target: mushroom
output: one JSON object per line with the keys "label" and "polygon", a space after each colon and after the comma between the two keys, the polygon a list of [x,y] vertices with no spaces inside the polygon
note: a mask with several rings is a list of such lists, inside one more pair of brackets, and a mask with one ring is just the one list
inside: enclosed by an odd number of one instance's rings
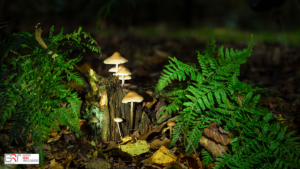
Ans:
{"label": "mushroom", "polygon": [[[118,72],[116,70],[116,66],[115,66],[111,68],[107,71],[110,72]],[[123,65],[119,65],[118,68],[119,71],[122,67],[125,67]],[[114,73],[114,75],[115,75],[115,74]]]}
{"label": "mushroom", "polygon": [[89,123],[94,123],[95,131],[95,139],[96,147],[98,144],[97,145],[96,131],[96,123],[99,123],[100,122],[98,118],[95,116],[93,116],[89,121]]}
{"label": "mushroom", "polygon": [[172,140],[172,132],[174,125],[175,127],[175,122],[171,121],[167,123],[168,127],[169,130],[170,128],[170,140]]}
{"label": "mushroom", "polygon": [[[119,80],[125,81],[126,80],[130,80],[131,78],[131,76],[127,75],[123,76],[119,76]],[[123,84],[122,84],[123,86],[125,85]]]}
{"label": "mushroom", "polygon": [[122,78],[122,87],[124,84],[124,76],[129,75],[131,75],[131,73],[127,68],[123,67],[122,68],[117,71],[119,72],[116,72],[116,75],[120,76],[121,74]]}
{"label": "mushroom", "polygon": [[128,60],[122,57],[119,53],[120,52],[114,52],[114,54],[108,58],[104,60],[104,64],[116,64],[116,70],[118,70],[118,64],[128,62]]}
{"label": "mushroom", "polygon": [[114,120],[117,124],[120,135],[121,140],[122,138],[121,131],[120,130],[119,123],[123,121],[124,120],[118,117],[117,117],[115,118],[114,119]]}
{"label": "mushroom", "polygon": [[139,102],[143,101],[144,98],[136,93],[137,92],[131,91],[129,92],[128,93],[124,98],[123,97],[122,103],[127,103],[131,102],[131,115],[130,113],[131,117],[131,128],[133,128],[133,102]]}

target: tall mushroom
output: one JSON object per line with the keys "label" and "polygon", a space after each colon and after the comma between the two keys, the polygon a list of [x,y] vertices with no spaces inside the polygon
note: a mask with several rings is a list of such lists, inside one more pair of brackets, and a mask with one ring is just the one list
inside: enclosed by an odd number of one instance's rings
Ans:
{"label": "tall mushroom", "polygon": [[117,117],[115,118],[114,119],[114,120],[117,124],[120,135],[121,140],[122,138],[121,131],[120,130],[119,123],[123,121],[124,120],[118,117]]}
{"label": "tall mushroom", "polygon": [[121,74],[122,78],[122,87],[124,84],[124,76],[129,75],[131,75],[131,73],[127,68],[123,67],[117,71],[116,74],[116,75],[120,76]]}
{"label": "tall mushroom", "polygon": [[172,132],[174,125],[175,127],[175,122],[173,121],[171,121],[167,123],[168,127],[169,130],[170,128],[170,140],[172,140]]}
{"label": "tall mushroom", "polygon": [[94,116],[89,120],[89,123],[94,123],[95,131],[95,138],[96,148],[98,144],[97,143],[96,130],[96,123],[99,123],[100,122],[98,118]]}
{"label": "tall mushroom", "polygon": [[124,63],[129,61],[128,60],[122,57],[119,53],[120,52],[115,52],[112,56],[104,60],[104,64],[116,64],[116,70],[118,70],[118,64]]}
{"label": "tall mushroom", "polygon": [[139,102],[143,101],[144,98],[136,93],[137,92],[131,91],[129,92],[128,93],[124,98],[123,97],[122,103],[129,103],[130,101],[131,105],[131,115],[130,113],[131,119],[131,128],[133,128],[133,102]]}

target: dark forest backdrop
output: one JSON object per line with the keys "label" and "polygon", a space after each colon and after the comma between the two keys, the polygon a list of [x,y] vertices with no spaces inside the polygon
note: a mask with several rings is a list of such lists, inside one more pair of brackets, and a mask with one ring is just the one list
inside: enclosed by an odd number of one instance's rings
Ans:
{"label": "dark forest backdrop", "polygon": [[284,32],[295,31],[299,36],[300,20],[300,0],[288,0],[278,7],[267,10],[277,1],[283,0],[272,0],[266,3],[264,8],[259,12],[255,11],[251,8],[249,0],[167,0],[92,0],[87,1],[79,0],[70,1],[66,0],[0,0],[0,22],[8,22],[8,26],[2,30],[0,38],[17,31],[34,31],[34,25],[41,23],[44,30],[50,30],[48,29],[52,24],[58,28],[63,27],[67,32],[72,31],[80,26],[91,31],[104,30],[126,30],[136,27],[157,27],[161,29],[204,28],[211,29],[222,28],[247,31],[265,31]]}

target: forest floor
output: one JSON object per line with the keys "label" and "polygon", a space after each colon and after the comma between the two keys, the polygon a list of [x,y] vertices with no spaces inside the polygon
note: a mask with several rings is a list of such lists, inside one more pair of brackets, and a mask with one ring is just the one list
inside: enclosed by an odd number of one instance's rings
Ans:
{"label": "forest floor", "polygon": [[[205,48],[206,42],[196,37],[184,38],[165,36],[157,36],[151,33],[146,36],[142,33],[131,31],[131,32],[123,34],[101,36],[102,34],[92,33],[92,37],[97,41],[102,51],[102,55],[99,60],[99,55],[89,52],[84,53],[83,58],[77,65],[85,72],[91,68],[98,74],[105,77],[112,76],[107,70],[114,66],[104,64],[103,60],[110,56],[115,52],[118,52],[129,61],[123,65],[132,72],[132,79],[125,83],[130,83],[129,88],[150,88],[154,89],[165,65],[168,64],[168,57],[176,57],[179,61],[198,63],[196,51],[202,52]],[[263,100],[262,103],[269,107],[274,114],[281,114],[283,118],[292,123],[297,131],[300,127],[300,106],[300,90],[298,86],[300,85],[300,57],[299,44],[294,43],[288,44],[265,42],[261,40],[255,41],[256,37],[254,34],[254,42],[252,56],[249,57],[248,62],[241,66],[241,74],[239,78],[242,81],[262,88],[266,88],[281,92],[280,101],[284,108],[280,109],[277,101],[270,98]],[[239,41],[231,41],[225,38],[216,38],[216,50],[222,45],[226,48],[231,48],[241,50],[247,47],[250,40],[250,32],[247,41],[244,37]],[[124,163],[128,164],[131,162],[119,161],[119,168],[128,168]],[[79,156],[85,161],[87,155],[78,152]],[[190,157],[186,156],[187,160],[191,160]],[[51,162],[54,166],[57,164]],[[186,36],[184,34],[178,36]],[[165,167],[163,166],[155,166],[158,167]]]}

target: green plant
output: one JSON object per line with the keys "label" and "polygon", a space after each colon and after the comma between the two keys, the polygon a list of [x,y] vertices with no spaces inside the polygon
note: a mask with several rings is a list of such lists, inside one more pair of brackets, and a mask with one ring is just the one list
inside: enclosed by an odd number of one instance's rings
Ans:
{"label": "green plant", "polygon": [[[9,138],[9,145],[15,140],[22,138],[25,145],[28,139],[33,140],[35,148],[41,147],[43,142],[49,138],[48,133],[52,132],[54,128],[60,130],[57,123],[53,120],[57,120],[59,124],[68,126],[73,130],[80,134],[78,116],[80,108],[80,101],[76,94],[69,86],[70,82],[75,82],[84,85],[83,81],[73,69],[76,63],[82,59],[80,55],[72,59],[70,57],[74,48],[75,47],[84,52],[87,48],[101,54],[100,48],[91,36],[87,33],[81,31],[82,27],[70,34],[63,35],[63,28],[58,35],[53,36],[54,27],[51,26],[49,38],[44,41],[41,38],[41,29],[36,29],[36,33],[32,33],[24,32],[16,33],[2,41],[0,48],[1,57],[0,78],[0,128],[5,122],[14,123],[8,132]],[[42,149],[39,148],[40,160],[40,165],[43,163]],[[72,49],[63,50],[62,45],[70,45]],[[86,39],[88,43],[81,41],[82,36]]]}
{"label": "green plant", "polygon": [[203,163],[204,166],[205,164],[205,166],[210,164],[213,163],[213,158],[210,154],[210,153],[205,150],[203,150],[202,157],[203,161],[202,159]]}
{"label": "green plant", "polygon": [[[218,52],[215,51],[215,40],[207,44],[206,48],[202,54],[198,53],[198,61],[199,65],[193,64],[187,64],[170,57],[169,65],[165,66],[164,72],[159,80],[155,90],[157,92],[168,86],[173,79],[183,80],[187,80],[187,84],[175,88],[167,94],[170,100],[170,104],[163,107],[165,110],[164,114],[178,111],[180,115],[178,121],[194,147],[198,147],[199,141],[203,134],[203,129],[207,128],[209,123],[213,121],[221,125],[225,130],[230,132],[232,139],[229,145],[229,150],[226,154],[218,157],[215,168],[222,168],[226,166],[233,168],[280,168],[284,166],[286,168],[295,168],[300,165],[300,150],[299,137],[291,137],[293,132],[286,133],[286,127],[281,127],[279,123],[272,117],[272,113],[266,108],[259,104],[260,93],[265,92],[259,87],[254,88],[250,85],[242,82],[238,80],[240,65],[246,62],[251,53],[253,41],[251,37],[251,42],[247,48],[241,51],[232,49],[223,51],[223,46],[219,48]],[[173,136],[172,145],[177,141],[181,134],[180,128],[176,125],[173,131]],[[192,152],[191,145],[184,139],[185,151]],[[203,155],[207,162],[207,155]]]}

